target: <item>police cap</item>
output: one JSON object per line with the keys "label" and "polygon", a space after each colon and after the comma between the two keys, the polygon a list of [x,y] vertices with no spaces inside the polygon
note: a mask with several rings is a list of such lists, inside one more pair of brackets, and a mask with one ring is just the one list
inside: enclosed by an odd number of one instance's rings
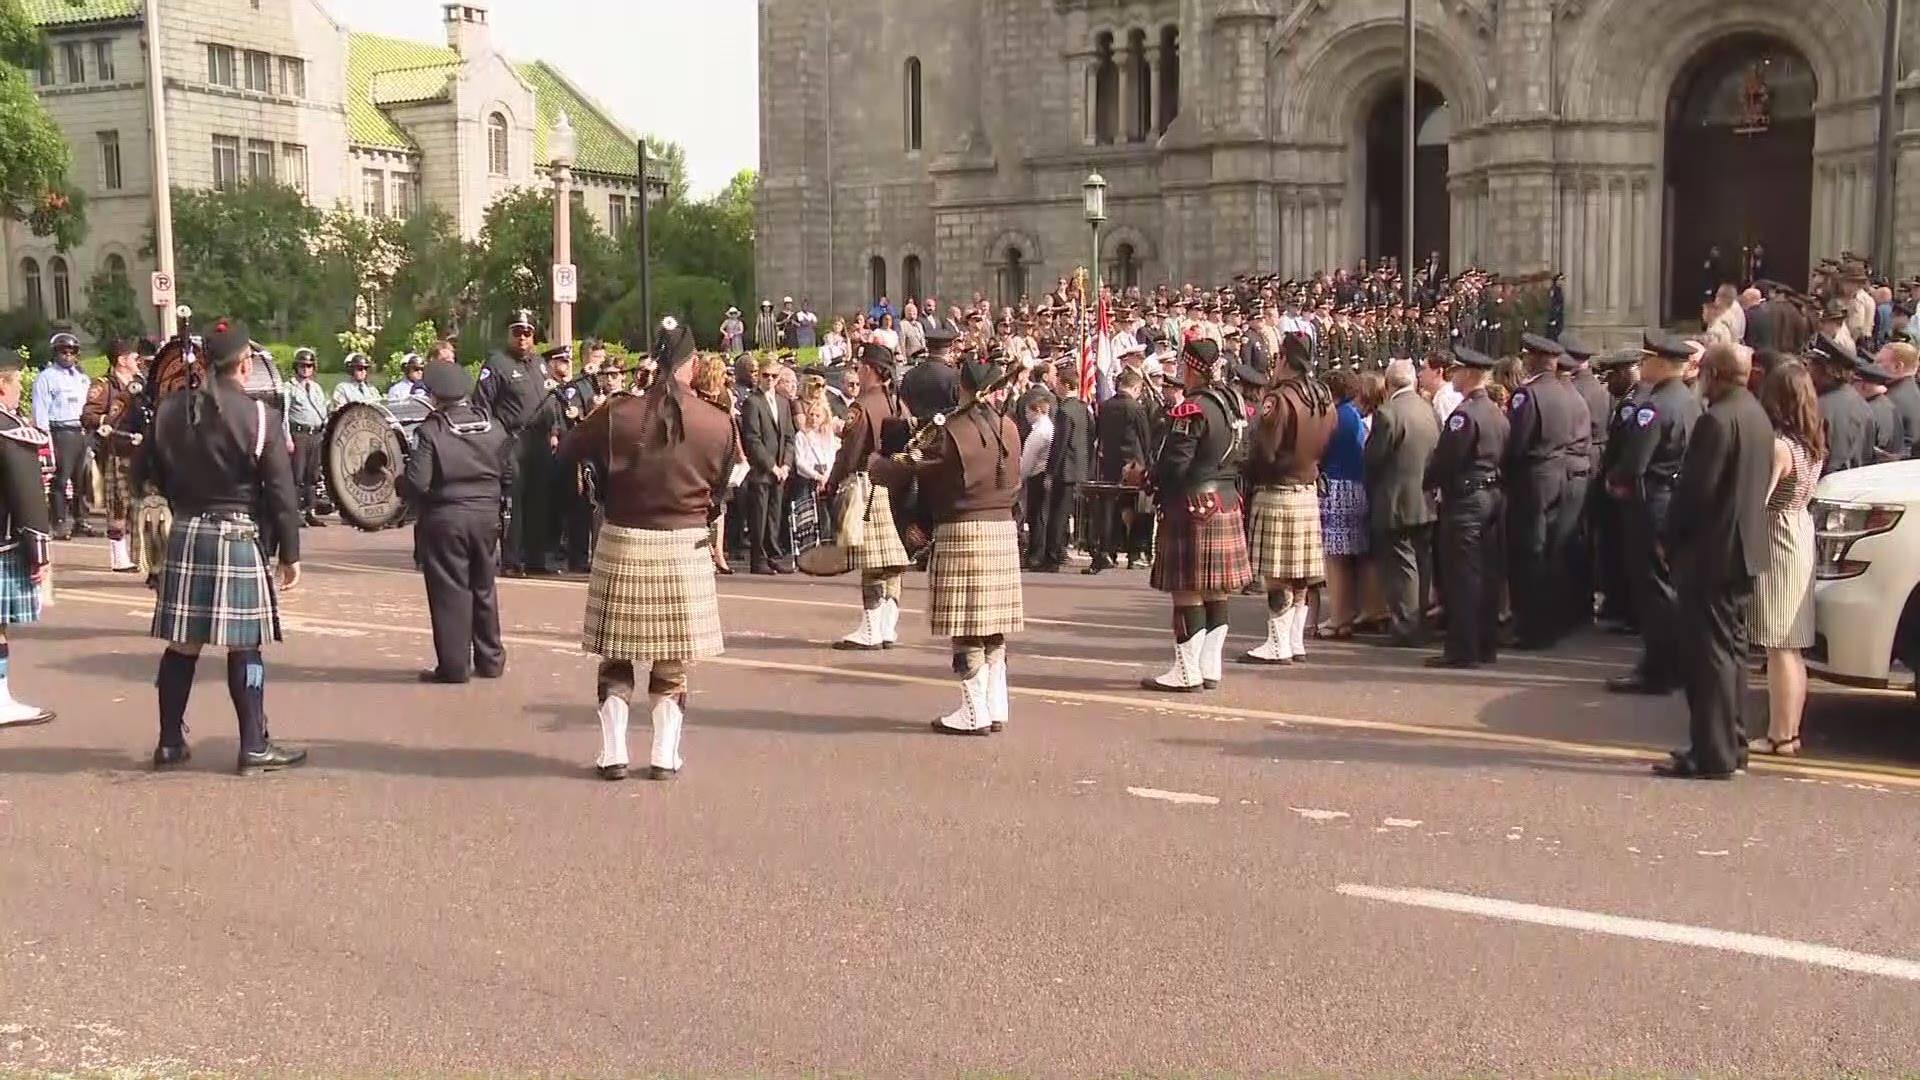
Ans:
{"label": "police cap", "polygon": [[1558,357],[1564,355],[1565,349],[1560,343],[1552,339],[1531,333],[1524,333],[1521,337],[1522,348],[1527,352]]}
{"label": "police cap", "polygon": [[1476,370],[1491,370],[1496,362],[1490,357],[1468,346],[1461,344],[1457,344],[1452,347],[1452,352],[1455,359],[1461,366]]}
{"label": "police cap", "polygon": [[532,333],[535,328],[531,311],[527,309],[518,309],[511,313],[507,326],[508,330],[524,329]]}
{"label": "police cap", "polygon": [[925,339],[930,349],[949,346],[953,344],[960,336],[957,332],[945,325],[938,325],[932,329],[925,332]]}
{"label": "police cap", "polygon": [[1851,369],[1857,366],[1853,355],[1841,346],[1829,335],[1822,333],[1816,336],[1806,352],[1808,359],[1840,369]]}
{"label": "police cap", "polygon": [[445,402],[463,401],[471,392],[473,380],[461,366],[450,361],[438,360],[426,365],[423,381],[428,392],[434,399]]}
{"label": "police cap", "polygon": [[1859,377],[1866,382],[1883,386],[1891,383],[1895,377],[1893,373],[1871,360],[1862,359],[1855,362],[1856,372]]}
{"label": "police cap", "polygon": [[1650,329],[1643,333],[1643,356],[1651,356],[1674,361],[1685,361],[1693,356],[1692,350],[1686,342],[1662,330]]}
{"label": "police cap", "polygon": [[1589,361],[1595,355],[1594,351],[1586,346],[1571,335],[1562,334],[1558,342],[1565,354],[1579,361]]}

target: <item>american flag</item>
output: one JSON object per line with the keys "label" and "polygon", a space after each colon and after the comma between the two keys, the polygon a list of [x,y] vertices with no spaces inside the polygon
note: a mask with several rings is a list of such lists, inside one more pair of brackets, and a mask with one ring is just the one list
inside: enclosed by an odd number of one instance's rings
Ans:
{"label": "american flag", "polygon": [[1080,352],[1078,370],[1079,374],[1078,395],[1085,402],[1092,405],[1096,396],[1098,372],[1111,363],[1111,345],[1108,303],[1103,295],[1098,302],[1097,313],[1091,333],[1084,337]]}

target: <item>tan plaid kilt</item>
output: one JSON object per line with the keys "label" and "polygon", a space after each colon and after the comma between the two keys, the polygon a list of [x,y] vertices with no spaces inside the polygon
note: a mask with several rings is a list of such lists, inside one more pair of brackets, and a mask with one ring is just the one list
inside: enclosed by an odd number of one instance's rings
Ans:
{"label": "tan plaid kilt", "polygon": [[863,571],[902,570],[911,564],[894,521],[890,493],[884,485],[873,483],[872,494],[864,519],[864,535],[860,544],[853,552],[853,569]]}
{"label": "tan plaid kilt", "polygon": [[711,554],[703,542],[709,537],[707,529],[643,530],[603,523],[594,550],[582,635],[582,650],[605,659],[643,662],[692,660],[719,655],[724,649]]}
{"label": "tan plaid kilt", "polygon": [[936,526],[928,569],[930,631],[937,637],[978,637],[1021,632],[1024,619],[1022,584],[1016,523],[1010,518],[1003,520],[957,522]]}
{"label": "tan plaid kilt", "polygon": [[1313,585],[1325,580],[1324,552],[1316,486],[1309,484],[1259,488],[1254,492],[1250,514],[1250,553],[1255,581],[1305,581]]}
{"label": "tan plaid kilt", "polygon": [[1151,588],[1164,593],[1235,593],[1253,581],[1241,509],[1236,501],[1232,509],[1215,512],[1201,518],[1187,513],[1184,507],[1174,514],[1161,507],[1157,519],[1156,548],[1149,578]]}
{"label": "tan plaid kilt", "polygon": [[107,452],[95,457],[100,471],[103,501],[108,521],[124,525],[130,521],[133,510],[130,462],[111,452]]}

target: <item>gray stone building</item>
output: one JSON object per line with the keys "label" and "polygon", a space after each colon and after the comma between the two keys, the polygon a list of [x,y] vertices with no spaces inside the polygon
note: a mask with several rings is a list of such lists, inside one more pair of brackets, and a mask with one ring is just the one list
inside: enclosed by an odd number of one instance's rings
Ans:
{"label": "gray stone building", "polygon": [[[976,291],[1003,302],[1044,289],[1094,256],[1079,189],[1091,169],[1111,184],[1099,258],[1108,280],[1216,282],[1242,272],[1306,273],[1400,249],[1403,0],[760,0],[761,172],[757,267],[761,295],[809,294],[822,309],[851,310],[885,294],[965,299]],[[1558,267],[1567,273],[1570,323],[1605,338],[1657,321],[1694,315],[1705,279],[1758,260],[1764,275],[1801,283],[1814,259],[1869,248],[1884,0],[1415,0],[1417,52],[1416,250],[1456,268],[1474,264],[1513,274]],[[1920,5],[1906,5],[1896,159],[1897,271],[1920,270]]]}

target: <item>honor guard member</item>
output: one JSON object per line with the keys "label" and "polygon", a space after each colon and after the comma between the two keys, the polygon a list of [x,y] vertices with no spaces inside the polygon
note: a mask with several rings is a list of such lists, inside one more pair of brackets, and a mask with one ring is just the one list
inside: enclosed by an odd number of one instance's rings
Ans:
{"label": "honor guard member", "polygon": [[315,377],[316,357],[313,349],[303,347],[296,350],[293,357],[293,376],[283,388],[283,405],[289,433],[294,445],[293,470],[305,524],[310,527],[324,527],[326,523],[319,517],[315,504],[321,472],[322,440],[329,411],[328,400],[324,389]]}
{"label": "honor guard member", "polygon": [[54,712],[18,701],[12,696],[9,679],[10,653],[9,626],[34,624],[40,619],[43,587],[51,560],[51,524],[39,453],[49,442],[48,435],[20,418],[23,363],[17,351],[0,349],[0,498],[4,519],[0,519],[0,729],[44,724],[54,719]]}
{"label": "honor guard member", "polygon": [[[530,311],[522,308],[511,315],[504,350],[493,355],[481,369],[473,401],[516,441],[518,458],[508,490],[502,491],[505,516],[501,561],[506,574],[521,577],[533,555],[544,559],[544,553],[525,551],[523,531],[529,524],[525,513],[531,486],[544,482],[547,472],[531,468],[528,460],[551,455],[545,438],[523,439],[523,432],[546,392],[540,359],[533,354],[535,329]],[[541,453],[532,455],[529,443]]]}
{"label": "honor guard member", "polygon": [[[861,573],[863,613],[860,626],[833,645],[837,650],[870,651],[892,647],[897,641],[902,577],[910,562],[896,524],[892,494],[884,483],[872,482],[864,515],[861,541],[853,550],[853,566]],[[869,459],[875,454],[886,456],[905,450],[909,415],[893,392],[894,354],[882,344],[868,342],[859,353],[858,388],[843,428],[841,448],[827,483],[831,494],[852,478],[867,472]]]}
{"label": "honor guard member", "polygon": [[439,359],[426,367],[421,381],[433,410],[418,426],[399,486],[415,507],[415,558],[423,570],[436,659],[435,667],[418,673],[421,682],[459,684],[471,677],[499,678],[505,663],[496,592],[499,493],[511,463],[511,441],[500,426],[470,402],[471,379],[458,364]]}
{"label": "honor guard member", "polygon": [[1255,583],[1266,590],[1268,636],[1263,644],[1243,655],[1245,662],[1284,666],[1305,658],[1304,640],[1310,590],[1326,579],[1317,487],[1321,458],[1338,422],[1331,392],[1312,372],[1309,345],[1300,335],[1287,336],[1274,382],[1263,394],[1257,408],[1245,472],[1247,487],[1252,491],[1250,553]]}
{"label": "honor guard member", "polygon": [[956,411],[933,421],[937,431],[912,453],[874,461],[875,482],[902,489],[917,479],[921,509],[933,523],[932,552],[928,568],[928,607],[931,633],[951,640],[953,669],[960,679],[961,703],[956,710],[932,722],[933,730],[941,734],[982,736],[1003,730],[1008,720],[1007,636],[1022,631],[1024,614],[1018,533],[1012,510],[1020,484],[1020,445],[1014,424],[986,400],[1002,377],[996,364],[970,359],[958,371],[962,399]]}
{"label": "honor guard member", "polygon": [[1556,341],[1529,333],[1521,338],[1526,378],[1512,393],[1508,406],[1509,434],[1502,471],[1505,482],[1508,579],[1518,648],[1541,649],[1552,647],[1560,633],[1560,608],[1566,590],[1556,587],[1562,576],[1554,563],[1566,508],[1565,499],[1576,443],[1583,470],[1589,430],[1582,401],[1557,377],[1557,363],[1564,350]]}
{"label": "honor guard member", "polygon": [[[168,643],[159,660],[157,679],[160,733],[153,759],[156,768],[174,767],[189,759],[184,720],[200,651],[209,644],[227,649],[227,684],[241,733],[237,770],[243,775],[302,764],[306,751],[281,747],[269,741],[264,699],[266,672],[261,649],[269,641],[282,641],[277,590],[294,588],[300,579],[299,513],[290,460],[279,425],[266,405],[251,398],[244,388],[254,358],[244,326],[223,321],[215,324],[204,343],[205,380],[199,387],[167,395],[161,402],[139,467],[151,471],[172,507],[174,515],[150,634]],[[255,516],[262,506],[278,527],[280,563],[277,586],[261,545],[261,526]]]}
{"label": "honor guard member", "polygon": [[1443,653],[1424,661],[1431,668],[1470,669],[1497,660],[1497,626],[1504,581],[1499,523],[1502,506],[1501,469],[1506,458],[1510,427],[1508,416],[1491,400],[1486,388],[1495,361],[1466,345],[1455,345],[1452,352],[1459,365],[1452,370],[1453,385],[1463,399],[1448,416],[1425,474],[1425,487],[1439,494],[1440,542],[1438,572],[1446,623]]}
{"label": "honor guard member", "polygon": [[1141,680],[1145,690],[1188,694],[1220,685],[1223,648],[1228,631],[1228,598],[1252,582],[1238,481],[1247,450],[1245,405],[1231,383],[1222,379],[1219,347],[1209,338],[1187,340],[1179,360],[1185,393],[1182,402],[1169,410],[1170,427],[1147,483],[1156,500],[1160,538],[1150,576],[1150,586],[1171,596],[1175,658],[1168,672]]}
{"label": "honor guard member", "polygon": [[84,429],[98,441],[98,460],[108,521],[109,561],[111,571],[124,574],[137,570],[126,535],[134,513],[130,473],[131,459],[139,436],[134,430],[137,399],[144,389],[134,344],[119,339],[108,345],[108,372],[91,382],[81,416]]}
{"label": "honor guard member", "polygon": [[644,395],[615,395],[567,434],[558,450],[563,461],[594,460],[606,470],[605,520],[596,545],[583,623],[582,650],[601,658],[596,679],[602,746],[597,762],[600,777],[616,781],[627,776],[629,698],[645,672],[653,734],[649,778],[674,779],[683,764],[679,749],[690,663],[724,651],[708,525],[717,519],[734,458],[733,424],[727,408],[699,397],[691,388],[695,342],[691,331],[670,318],[662,322],[656,345],[658,377]]}
{"label": "honor guard member", "polygon": [[1871,407],[1852,385],[1858,375],[1858,365],[1854,355],[1825,335],[1816,338],[1807,355],[1811,363],[1811,373],[1818,395],[1817,403],[1826,433],[1828,456],[1822,475],[1871,464],[1875,461],[1874,437],[1875,423]]}
{"label": "honor guard member", "polygon": [[1628,422],[1610,442],[1610,449],[1617,448],[1606,482],[1621,516],[1622,558],[1632,578],[1633,603],[1642,635],[1643,654],[1633,673],[1608,679],[1610,692],[1657,695],[1667,694],[1680,685],[1681,643],[1676,640],[1675,589],[1669,566],[1659,544],[1691,432],[1702,411],[1700,399],[1683,380],[1693,354],[1687,343],[1658,331],[1645,334],[1641,366],[1648,389]]}
{"label": "honor guard member", "polygon": [[961,379],[950,352],[959,335],[955,329],[942,325],[926,332],[928,356],[904,375],[901,381],[900,397],[917,425],[928,423],[936,415],[954,412],[961,402]]}

